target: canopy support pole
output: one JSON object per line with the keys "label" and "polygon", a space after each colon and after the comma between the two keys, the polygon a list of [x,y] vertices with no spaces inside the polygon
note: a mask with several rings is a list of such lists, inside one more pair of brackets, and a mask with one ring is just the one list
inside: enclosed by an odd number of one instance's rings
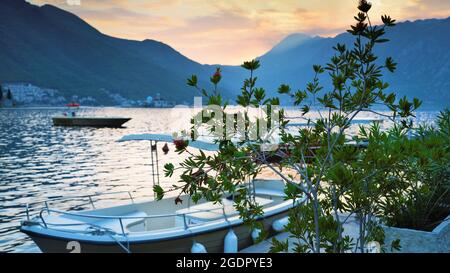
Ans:
{"label": "canopy support pole", "polygon": [[159,161],[158,156],[157,141],[155,141],[155,146],[156,150],[155,148],[156,162],[156,170],[157,184],[159,185],[160,183],[159,176],[160,178],[159,173]]}
{"label": "canopy support pole", "polygon": [[152,174],[152,178],[153,186],[158,185],[160,184],[159,177],[159,162],[157,146],[157,141],[150,141],[150,146],[151,160]]}

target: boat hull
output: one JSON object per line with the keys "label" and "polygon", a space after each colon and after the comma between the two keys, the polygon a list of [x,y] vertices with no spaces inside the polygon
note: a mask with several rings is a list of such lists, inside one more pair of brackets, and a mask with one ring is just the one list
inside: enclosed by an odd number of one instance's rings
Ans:
{"label": "boat hull", "polygon": [[54,126],[74,126],[97,127],[108,127],[115,128],[122,127],[123,124],[132,119],[130,118],[108,118],[88,117],[52,117]]}
{"label": "boat hull", "polygon": [[[224,238],[229,231],[230,227],[226,227],[218,229],[207,231],[201,233],[191,234],[174,238],[143,241],[129,241],[129,250],[133,253],[190,253],[193,242],[201,243],[206,249],[208,253],[224,253]],[[70,241],[64,238],[43,235],[25,230],[21,231],[29,235],[43,253],[65,253],[72,252],[73,248],[69,246]],[[122,253],[126,251],[116,242],[101,243],[94,241],[87,241],[79,240],[79,252],[84,253]],[[246,225],[242,223],[231,227],[238,238],[238,249],[240,250],[253,245],[250,228]],[[272,223],[276,220],[287,216],[289,211],[287,210],[259,220],[264,226],[265,230],[268,230],[270,236],[276,232],[272,229]],[[126,241],[120,241],[124,246],[128,246]]]}

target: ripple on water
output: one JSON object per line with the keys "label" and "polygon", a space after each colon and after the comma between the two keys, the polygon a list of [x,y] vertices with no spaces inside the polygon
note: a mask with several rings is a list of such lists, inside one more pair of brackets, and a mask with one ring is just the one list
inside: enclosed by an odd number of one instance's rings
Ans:
{"label": "ripple on water", "polygon": [[[142,109],[94,108],[81,110],[88,115],[130,116],[134,119],[127,124],[127,128],[109,129],[53,127],[51,123],[51,116],[59,114],[59,110],[45,109],[30,109],[0,110],[0,234],[0,251],[34,252],[38,250],[31,240],[19,231],[20,222],[25,216],[24,204],[62,197],[73,197],[104,192],[133,191],[137,201],[153,195],[151,177],[150,159],[148,143],[121,143],[115,142],[123,135],[132,133],[161,132],[171,133],[170,109]],[[50,203],[60,209],[70,209],[77,210],[89,208],[88,200],[77,199]],[[99,200],[97,205],[104,206],[116,205],[129,200],[127,195],[113,195],[103,200]],[[161,165],[167,160],[178,162],[180,158],[171,146],[171,152],[166,156],[161,158]]]}
{"label": "ripple on water", "polygon": [[[13,252],[35,252],[39,251],[30,239],[19,231],[20,220],[25,219],[24,204],[62,197],[73,197],[90,194],[121,191],[132,191],[136,201],[153,196],[149,150],[148,143],[142,142],[118,143],[118,139],[125,134],[138,133],[171,133],[173,125],[181,116],[191,116],[187,109],[131,109],[109,108],[90,108],[81,110],[88,115],[128,116],[132,118],[126,128],[112,129],[53,127],[50,118],[61,110],[43,109],[28,109],[0,110],[0,251]],[[90,205],[87,199],[76,199],[57,202],[50,202],[51,206],[61,209],[88,209]],[[110,195],[98,199],[97,208],[121,204],[129,201],[126,194]],[[169,145],[170,151],[168,155],[160,154],[161,166],[167,162],[177,163],[184,159],[174,152],[174,145]],[[417,117],[424,121],[434,117],[436,113],[425,113]],[[168,179],[161,177],[161,184],[168,187],[174,183]]]}

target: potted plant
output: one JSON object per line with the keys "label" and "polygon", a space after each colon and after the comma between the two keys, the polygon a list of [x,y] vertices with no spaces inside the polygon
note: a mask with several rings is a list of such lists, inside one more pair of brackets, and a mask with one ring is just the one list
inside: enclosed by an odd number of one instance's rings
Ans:
{"label": "potted plant", "polygon": [[395,179],[401,187],[396,191],[391,192],[382,200],[382,218],[385,223],[385,234],[387,240],[401,240],[401,252],[450,252],[450,139],[449,134],[450,122],[450,111],[446,109],[437,116],[436,126],[419,126],[414,137],[403,139],[401,145],[404,158],[392,167],[396,174]]}

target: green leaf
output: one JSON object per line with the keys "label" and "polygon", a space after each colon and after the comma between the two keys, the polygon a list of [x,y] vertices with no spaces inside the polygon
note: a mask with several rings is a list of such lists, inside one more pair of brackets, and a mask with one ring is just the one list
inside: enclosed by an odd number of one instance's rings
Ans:
{"label": "green leaf", "polygon": [[168,163],[164,165],[164,172],[166,177],[171,177],[173,175],[174,169],[175,168],[173,164],[172,163]]}
{"label": "green leaf", "polygon": [[262,101],[265,97],[265,90],[262,88],[258,88],[254,90],[254,94],[255,98],[256,99],[258,103]]}
{"label": "green leaf", "polygon": [[303,100],[307,98],[307,94],[306,91],[303,91],[299,90],[295,93],[294,98],[294,104],[296,105],[300,105],[303,101]]}
{"label": "green leaf", "polygon": [[153,190],[156,195],[156,199],[157,201],[161,200],[164,196],[164,191],[161,186],[158,185],[154,185],[153,188]]}
{"label": "green leaf", "polygon": [[377,43],[384,43],[389,41],[389,39],[378,39],[374,41]]}
{"label": "green leaf", "polygon": [[385,62],[385,66],[391,73],[395,71],[396,67],[397,64],[395,63],[391,57],[387,57]]}
{"label": "green leaf", "polygon": [[421,106],[422,102],[423,101],[421,101],[417,98],[413,98],[413,102],[414,108],[415,110]]}
{"label": "green leaf", "polygon": [[222,104],[222,97],[219,95],[215,96],[210,96],[208,101],[208,105],[216,105],[221,106]]}
{"label": "green leaf", "polygon": [[259,60],[256,60],[254,59],[250,61],[246,61],[240,66],[248,70],[253,71],[259,68],[260,67],[260,63]]}
{"label": "green leaf", "polygon": [[273,105],[280,105],[280,101],[278,97],[276,97],[271,99],[270,100],[270,104]]}
{"label": "green leaf", "polygon": [[396,95],[394,94],[396,93],[391,93],[386,97],[385,102],[391,104],[395,102]]}
{"label": "green leaf", "polygon": [[390,27],[395,26],[395,22],[396,20],[391,19],[391,17],[387,15],[382,15],[381,18],[384,25],[385,23],[385,25]]}
{"label": "green leaf", "polygon": [[[319,65],[313,65],[313,70],[316,72],[314,73],[318,73],[319,74],[324,72],[324,69]],[[338,49],[340,45],[338,43]]]}
{"label": "green leaf", "polygon": [[290,86],[285,84],[282,84],[278,89],[278,93],[281,94],[289,94],[291,90]]}
{"label": "green leaf", "polygon": [[196,87],[198,82],[197,76],[196,75],[192,75],[191,78],[187,79],[187,84],[190,86]]}
{"label": "green leaf", "polygon": [[301,109],[302,111],[302,115],[303,115],[307,114],[310,110],[310,107],[308,105],[304,105]]}
{"label": "green leaf", "polygon": [[395,251],[393,250],[399,251],[401,250],[400,239],[397,239],[391,242],[391,251]]}
{"label": "green leaf", "polygon": [[272,244],[270,248],[269,253],[275,253],[284,252],[288,252],[289,248],[289,244],[287,239],[284,241],[283,242],[278,240],[274,237],[272,237]]}

